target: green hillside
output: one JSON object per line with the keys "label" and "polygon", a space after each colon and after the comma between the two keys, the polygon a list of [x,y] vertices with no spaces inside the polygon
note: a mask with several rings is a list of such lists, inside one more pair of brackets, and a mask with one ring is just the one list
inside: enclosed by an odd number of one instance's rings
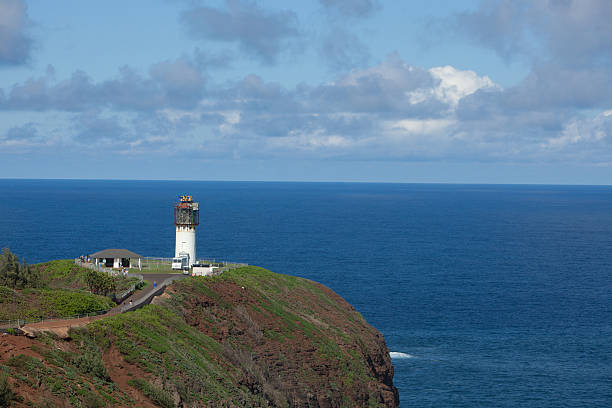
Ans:
{"label": "green hillside", "polygon": [[[397,392],[392,384],[393,370],[383,338],[348,304],[332,291],[312,281],[273,273],[254,266],[234,270],[215,277],[186,278],[171,285],[154,303],[139,310],[97,320],[83,328],[70,330],[71,341],[36,341],[37,361],[29,365],[39,367],[35,373],[26,365],[3,363],[14,378],[25,378],[32,383],[41,381],[42,387],[30,400],[33,405],[39,396],[60,405],[71,395],[71,406],[86,406],[84,398],[100,398],[108,406],[216,407],[313,406],[360,407],[397,406]],[[64,395],[53,391],[53,385],[58,383],[65,384],[71,391]],[[41,367],[53,374],[53,383],[48,378],[40,376]],[[74,388],[73,376],[83,383],[81,387]]]}

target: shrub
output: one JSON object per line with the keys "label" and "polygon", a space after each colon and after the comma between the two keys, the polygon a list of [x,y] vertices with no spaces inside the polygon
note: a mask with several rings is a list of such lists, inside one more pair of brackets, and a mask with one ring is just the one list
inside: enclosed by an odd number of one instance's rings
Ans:
{"label": "shrub", "polygon": [[156,387],[151,384],[145,380],[139,378],[137,379],[129,380],[127,383],[140,391],[146,396],[151,399],[154,403],[162,407],[167,408],[174,408],[175,406],[172,398],[169,393],[162,389]]}
{"label": "shrub", "polygon": [[116,280],[112,276],[105,272],[101,272],[93,270],[88,270],[86,277],[86,281],[89,288],[92,293],[106,295],[116,291]]}
{"label": "shrub", "polygon": [[86,280],[86,273],[88,269],[82,267],[75,264],[73,260],[65,259],[67,260],[54,260],[33,265],[31,266],[38,270],[41,278],[42,286],[48,286],[54,288],[60,288],[87,289]]}
{"label": "shrub", "polygon": [[71,362],[77,369],[83,373],[93,375],[93,376],[103,380],[109,380],[110,378],[107,371],[105,366],[99,354],[92,350],[88,350],[82,354],[74,356],[71,360]]}
{"label": "shrub", "polygon": [[31,267],[23,260],[20,265],[18,255],[10,252],[9,248],[4,248],[2,254],[0,254],[0,285],[4,285],[13,288],[39,287],[40,283],[40,275],[37,269]]}
{"label": "shrub", "polygon": [[86,393],[83,399],[83,405],[88,408],[102,408],[106,407],[106,404],[103,398],[96,393],[94,392],[88,392],[90,393]]}
{"label": "shrub", "polygon": [[6,407],[10,406],[11,401],[16,400],[17,396],[12,390],[8,382],[8,376],[4,373],[0,373],[0,407]]}
{"label": "shrub", "polygon": [[41,294],[43,301],[47,308],[52,311],[57,316],[66,317],[100,311],[110,309],[114,304],[110,299],[105,297],[95,296],[86,292],[82,292],[56,289],[54,290],[43,289]]}

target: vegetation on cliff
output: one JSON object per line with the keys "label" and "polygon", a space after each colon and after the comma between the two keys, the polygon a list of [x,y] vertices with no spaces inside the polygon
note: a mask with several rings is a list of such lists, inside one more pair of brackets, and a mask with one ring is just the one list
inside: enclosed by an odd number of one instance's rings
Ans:
{"label": "vegetation on cliff", "polygon": [[67,317],[111,309],[115,304],[109,297],[94,295],[87,292],[71,290],[41,288],[18,290],[0,286],[0,321],[5,320],[49,318],[58,317]]}
{"label": "vegetation on cliff", "polygon": [[5,248],[0,256],[0,321],[6,320],[48,318],[72,316],[111,309],[115,304],[106,295],[124,290],[139,280],[133,278],[129,279],[122,276],[112,277],[105,273],[94,271],[77,265],[71,260],[56,260],[28,266],[25,261],[19,262],[18,256]]}
{"label": "vegetation on cliff", "polygon": [[[215,277],[186,278],[173,284],[152,304],[136,311],[99,319],[83,328],[70,330],[71,342],[50,338],[37,339],[27,350],[0,357],[0,362],[11,375],[13,390],[33,406],[43,401],[60,405],[68,402],[73,406],[107,406],[218,407],[251,406],[357,407],[398,406],[397,392],[392,383],[393,370],[383,338],[348,304],[329,289],[309,280],[273,273],[254,266],[230,271]],[[65,393],[56,392],[61,386],[68,387]]]}
{"label": "vegetation on cliff", "polygon": [[21,288],[38,287],[40,284],[40,276],[37,270],[28,265],[24,260],[20,263],[17,255],[11,252],[8,248],[4,248],[0,256],[0,285],[12,288]]}
{"label": "vegetation on cliff", "polygon": [[108,294],[116,291],[120,292],[128,287],[139,280],[135,278],[127,278],[120,275],[112,277],[105,273],[85,268],[76,264],[71,260],[54,260],[52,261],[31,265],[33,269],[38,271],[42,285],[51,288],[57,288],[87,290],[97,294]]}

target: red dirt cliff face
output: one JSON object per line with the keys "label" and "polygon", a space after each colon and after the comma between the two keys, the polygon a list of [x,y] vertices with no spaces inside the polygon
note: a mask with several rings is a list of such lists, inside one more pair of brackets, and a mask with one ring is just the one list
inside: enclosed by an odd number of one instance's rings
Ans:
{"label": "red dirt cliff face", "polygon": [[151,305],[137,311],[97,320],[85,328],[73,329],[69,340],[43,336],[37,340],[4,335],[0,347],[0,369],[9,372],[9,385],[22,399],[13,401],[13,406],[25,406],[28,401],[36,405],[46,401],[52,406],[98,406],[139,407],[143,406],[188,407],[398,407],[399,399],[397,390],[393,385],[393,368],[383,336],[344,300],[330,289],[309,280],[273,273],[249,266],[214,277],[185,279],[170,286]]}
{"label": "red dirt cliff face", "polygon": [[165,296],[182,298],[183,313],[188,323],[225,346],[224,355],[236,365],[246,367],[240,381],[255,392],[268,392],[272,403],[288,402],[290,406],[303,407],[377,406],[394,407],[399,405],[398,391],[393,385],[393,366],[383,336],[357,313],[352,306],[331,290],[317,283],[293,277],[289,278],[295,285],[283,286],[274,281],[267,282],[267,276],[261,278],[257,285],[243,284],[240,279],[209,280],[205,282],[208,290],[197,293],[181,283],[172,287]]}

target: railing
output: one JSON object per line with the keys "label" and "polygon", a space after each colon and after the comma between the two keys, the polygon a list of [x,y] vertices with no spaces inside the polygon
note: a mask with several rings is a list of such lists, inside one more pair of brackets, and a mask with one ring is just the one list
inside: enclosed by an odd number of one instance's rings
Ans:
{"label": "railing", "polygon": [[135,290],[137,285],[141,284],[143,281],[143,275],[137,274],[132,274],[128,273],[126,277],[134,277],[139,279],[140,280],[136,283],[132,284],[128,289],[121,293],[117,295],[117,293],[115,296],[117,300],[117,303],[120,303],[133,293]]}
{"label": "railing", "polygon": [[[105,272],[113,276],[119,276],[120,272],[111,268],[104,267],[99,264],[97,265],[89,262],[85,262],[78,258],[77,257],[74,261],[76,265],[97,271]],[[137,285],[143,281],[143,276],[140,274],[136,274],[128,273],[125,277],[135,277],[139,279],[139,282],[133,284],[127,289],[119,294],[115,294],[115,299],[117,299],[119,303],[129,296],[135,291]]]}
{"label": "railing", "polygon": [[119,271],[100,265],[102,264],[97,264],[97,265],[93,263],[82,261],[78,258],[77,257],[74,261],[76,265],[78,265],[85,268],[91,269],[96,271],[105,272],[114,276],[118,275]]}
{"label": "railing", "polygon": [[151,288],[147,294],[139,298],[136,302],[132,302],[129,304],[121,306],[121,313],[137,309],[147,304],[151,301],[153,297],[159,295],[165,288],[168,285],[174,281],[186,277],[183,275],[176,275],[166,279],[158,285]]}
{"label": "railing", "polygon": [[87,317],[92,317],[106,314],[111,315],[116,313],[118,311],[112,312],[113,308],[109,309],[80,314],[62,317],[44,318],[19,319],[15,319],[0,321],[0,329],[5,329],[21,327],[27,324],[32,324],[37,323],[57,321],[62,320],[75,319]]}
{"label": "railing", "polygon": [[[171,267],[173,258],[157,257],[143,257],[142,260],[142,268],[155,269],[167,269]],[[100,265],[83,261],[77,257],[74,261],[77,265],[94,270],[106,272],[114,276],[121,273],[117,270]],[[210,258],[206,259],[201,259],[196,262],[199,263],[207,263],[219,265],[219,267],[229,267],[233,269],[240,267],[248,266],[248,264],[244,263],[228,261],[218,261],[214,258]]]}

